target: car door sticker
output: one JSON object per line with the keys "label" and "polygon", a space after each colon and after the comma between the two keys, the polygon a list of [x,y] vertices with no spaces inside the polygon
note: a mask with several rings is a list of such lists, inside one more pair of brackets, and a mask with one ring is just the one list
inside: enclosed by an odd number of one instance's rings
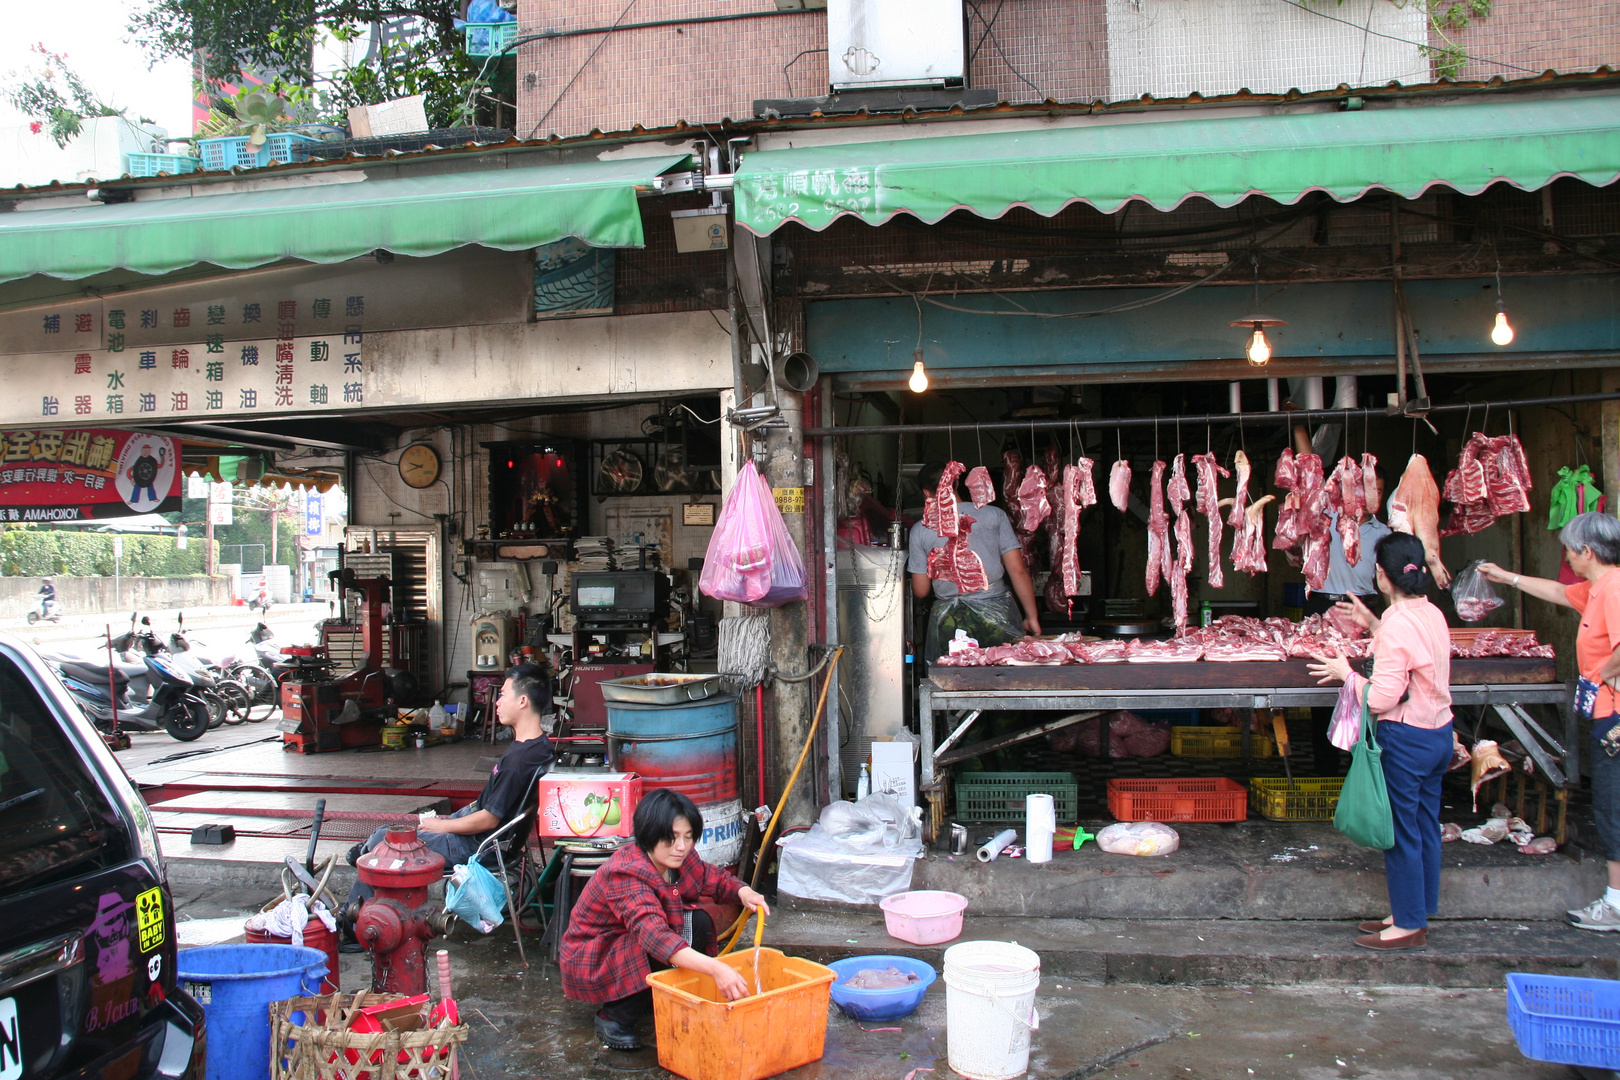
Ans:
{"label": "car door sticker", "polygon": [[162,954],[155,954],[149,958],[147,965],[148,980],[151,984],[158,982],[162,969]]}
{"label": "car door sticker", "polygon": [[15,998],[0,999],[0,1080],[18,1080],[23,1074],[23,1050],[21,1044],[19,1018]]}
{"label": "car door sticker", "polygon": [[91,1033],[109,1028],[139,1011],[139,1000],[134,996],[135,962],[131,954],[135,929],[133,918],[137,906],[115,891],[100,895],[95,918],[86,932],[94,966],[91,976],[91,1006],[86,1015],[83,1031]]}
{"label": "car door sticker", "polygon": [[135,903],[139,937],[140,952],[148,952],[162,944],[164,940],[164,914],[162,889],[155,887],[137,895]]}

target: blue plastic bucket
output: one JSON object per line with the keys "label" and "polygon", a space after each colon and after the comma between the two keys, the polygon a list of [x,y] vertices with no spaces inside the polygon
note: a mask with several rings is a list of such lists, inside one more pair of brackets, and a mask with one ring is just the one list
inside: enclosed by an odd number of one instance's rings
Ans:
{"label": "blue plastic bucket", "polygon": [[271,1002],[320,993],[321,978],[327,973],[327,958],[320,950],[301,946],[266,944],[230,944],[182,950],[177,957],[177,979],[204,1008],[207,1026],[206,1080],[267,1080],[269,1073],[270,1024],[268,1007]]}

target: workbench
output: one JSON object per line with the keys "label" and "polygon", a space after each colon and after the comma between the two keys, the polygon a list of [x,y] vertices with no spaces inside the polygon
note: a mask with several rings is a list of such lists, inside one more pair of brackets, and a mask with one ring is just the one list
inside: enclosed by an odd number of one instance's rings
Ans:
{"label": "workbench", "polygon": [[[921,789],[938,793],[937,773],[952,763],[1009,746],[1115,710],[1213,708],[1271,710],[1297,706],[1334,707],[1341,686],[1319,686],[1309,673],[1309,660],[1265,662],[1215,662],[997,667],[934,667],[919,686]],[[1555,660],[1506,657],[1452,660],[1453,706],[1490,708],[1537,759],[1546,777],[1562,788],[1578,776],[1579,731],[1569,703],[1573,687],[1557,680]],[[963,738],[985,711],[1061,711],[1067,715],[1006,735],[964,746]],[[1561,721],[1550,734],[1523,709],[1528,705],[1560,706]],[[936,744],[937,715],[946,717],[946,736]],[[1108,724],[1101,725],[1105,757]],[[1244,750],[1252,725],[1244,725]],[[1351,661],[1360,669],[1366,661]]]}

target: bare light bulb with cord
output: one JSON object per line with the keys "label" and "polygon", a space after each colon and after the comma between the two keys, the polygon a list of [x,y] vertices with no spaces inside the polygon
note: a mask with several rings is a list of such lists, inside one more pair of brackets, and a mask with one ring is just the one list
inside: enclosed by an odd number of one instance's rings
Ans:
{"label": "bare light bulb with cord", "polygon": [[929,386],[929,380],[924,366],[922,349],[914,350],[914,366],[913,371],[908,381],[908,386],[912,392],[920,394],[926,391]]}
{"label": "bare light bulb with cord", "polygon": [[1496,346],[1506,346],[1513,342],[1515,333],[1507,318],[1503,301],[1499,298],[1493,327],[1490,332],[1490,338]]}
{"label": "bare light bulb with cord", "polygon": [[1247,346],[1246,353],[1248,361],[1252,366],[1261,367],[1267,364],[1272,354],[1271,346],[1260,324],[1256,323],[1250,340]]}

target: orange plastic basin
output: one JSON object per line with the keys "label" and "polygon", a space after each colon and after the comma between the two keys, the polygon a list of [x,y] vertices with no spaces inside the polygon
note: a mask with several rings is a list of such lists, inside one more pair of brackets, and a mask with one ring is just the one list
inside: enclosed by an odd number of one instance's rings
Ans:
{"label": "orange plastic basin", "polygon": [[[786,955],[775,949],[760,949],[759,976],[763,992],[734,1002],[725,1001],[711,977],[677,968],[653,973],[647,979],[652,991],[659,1065],[687,1080],[760,1080],[818,1060],[823,1056],[831,986],[838,976],[827,966]],[[754,950],[749,947],[719,959],[740,972],[752,988],[754,980]]]}

